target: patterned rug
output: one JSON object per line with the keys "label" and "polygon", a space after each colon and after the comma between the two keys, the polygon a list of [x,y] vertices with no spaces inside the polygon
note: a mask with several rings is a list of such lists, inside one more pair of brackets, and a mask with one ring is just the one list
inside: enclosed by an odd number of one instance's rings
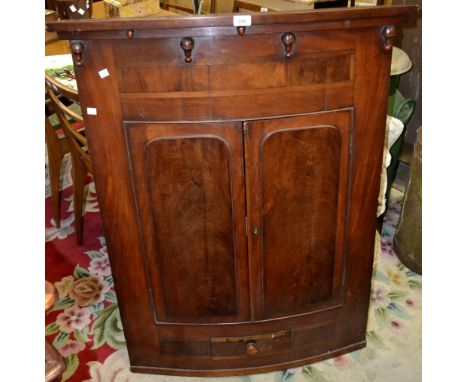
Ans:
{"label": "patterned rug", "polygon": [[385,215],[381,238],[376,236],[376,253],[371,302],[369,313],[366,348],[328,360],[303,367],[275,372],[238,377],[214,378],[192,378],[137,374],[131,373],[114,287],[94,186],[91,182],[88,187],[83,247],[77,246],[75,237],[71,186],[63,190],[61,229],[54,228],[50,196],[46,198],[45,246],[46,250],[46,279],[55,284],[60,296],[53,308],[45,315],[46,337],[66,360],[67,368],[62,380],[74,382],[168,382],[227,381],[278,382],[282,381],[351,382],[375,381],[380,382],[415,382],[421,380],[421,277],[404,267],[393,252],[392,241],[400,211],[400,204],[393,202]]}

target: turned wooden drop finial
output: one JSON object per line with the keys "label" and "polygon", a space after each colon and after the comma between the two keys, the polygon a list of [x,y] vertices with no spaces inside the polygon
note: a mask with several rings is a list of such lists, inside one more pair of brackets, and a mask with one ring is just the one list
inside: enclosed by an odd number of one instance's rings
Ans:
{"label": "turned wooden drop finial", "polygon": [[191,53],[194,47],[194,41],[193,39],[189,37],[186,37],[182,39],[180,43],[180,47],[183,49],[185,56],[185,62],[189,63],[193,61],[192,60]]}
{"label": "turned wooden drop finial", "polygon": [[239,36],[244,36],[246,31],[246,27],[244,26],[238,26],[237,28],[237,32]]}
{"label": "turned wooden drop finial", "polygon": [[71,46],[72,56],[74,62],[77,67],[82,67],[83,65],[83,53],[85,49],[84,44],[81,42],[72,42]]}
{"label": "turned wooden drop finial", "polygon": [[382,28],[383,46],[383,50],[387,52],[391,52],[392,50],[394,39],[396,36],[396,30],[394,25],[389,25],[391,26],[386,26]]}
{"label": "turned wooden drop finial", "polygon": [[284,33],[281,38],[281,40],[284,46],[285,52],[285,58],[287,58],[287,59],[291,58],[293,54],[292,51],[293,44],[296,42],[296,38],[294,34],[292,33]]}

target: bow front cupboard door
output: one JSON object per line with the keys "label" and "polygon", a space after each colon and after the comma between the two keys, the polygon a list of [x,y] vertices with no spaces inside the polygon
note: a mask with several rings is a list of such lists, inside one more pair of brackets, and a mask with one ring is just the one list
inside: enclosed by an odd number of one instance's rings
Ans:
{"label": "bow front cupboard door", "polygon": [[259,319],[278,318],[307,313],[341,304],[345,250],[345,233],[348,187],[350,132],[350,110],[251,122],[247,123],[246,153],[247,163],[249,227],[252,257],[255,303],[255,317]]}
{"label": "bow front cupboard door", "polygon": [[240,123],[170,124],[133,123],[127,125],[128,145],[142,238],[148,273],[154,317],[156,322],[184,323],[216,323],[248,320],[248,274],[245,229],[245,194],[243,168],[243,146],[242,127]]}

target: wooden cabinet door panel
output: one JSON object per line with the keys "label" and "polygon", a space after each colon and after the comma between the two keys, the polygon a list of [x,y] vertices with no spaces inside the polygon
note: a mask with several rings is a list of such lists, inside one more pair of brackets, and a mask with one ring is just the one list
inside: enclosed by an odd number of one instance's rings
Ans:
{"label": "wooden cabinet door panel", "polygon": [[165,124],[135,123],[126,125],[133,182],[136,191],[138,208],[142,226],[141,232],[146,254],[146,260],[157,321],[176,322],[218,322],[245,320],[248,314],[248,300],[245,286],[246,280],[246,243],[244,221],[245,214],[243,170],[242,128],[239,123],[185,124]]}
{"label": "wooden cabinet door panel", "polygon": [[320,113],[296,117],[249,122],[247,131],[246,149],[249,160],[248,170],[249,188],[249,230],[255,277],[255,302],[257,319],[276,318],[313,312],[325,308],[341,304],[342,294],[345,241],[346,202],[348,191],[348,173],[350,149],[350,111]]}

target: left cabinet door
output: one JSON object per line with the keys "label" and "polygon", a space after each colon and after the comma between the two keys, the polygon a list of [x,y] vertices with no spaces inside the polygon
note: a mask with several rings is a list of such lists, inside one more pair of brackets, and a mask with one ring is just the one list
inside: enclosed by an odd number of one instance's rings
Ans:
{"label": "left cabinet door", "polygon": [[249,318],[248,281],[245,223],[245,199],[242,125],[237,123],[137,123],[125,123],[129,159],[140,227],[140,233],[145,256],[146,271],[155,323],[195,323],[239,322]]}

